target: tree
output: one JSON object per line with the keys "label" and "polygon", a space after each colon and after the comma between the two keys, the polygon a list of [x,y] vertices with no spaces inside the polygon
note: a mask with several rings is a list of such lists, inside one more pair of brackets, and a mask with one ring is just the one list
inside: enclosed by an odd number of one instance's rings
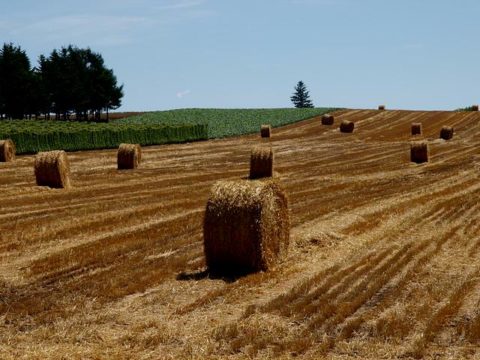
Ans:
{"label": "tree", "polygon": [[49,118],[50,113],[54,112],[57,118],[69,119],[70,114],[75,113],[77,119],[88,120],[90,115],[99,121],[102,111],[106,110],[108,119],[108,110],[118,108],[121,104],[121,100],[123,96],[123,85],[117,86],[117,80],[112,69],[107,69],[101,55],[88,49],[81,49],[70,45],[59,50],[53,50],[48,57],[41,55],[38,61],[38,66],[32,69],[26,53],[19,47],[5,43],[0,50],[0,118],[22,118],[43,113]]}
{"label": "tree", "polygon": [[0,50],[0,112],[8,118],[23,118],[30,111],[29,104],[31,99],[29,97],[31,93],[29,90],[32,80],[32,72],[29,59],[25,51],[20,48],[15,46],[11,43],[5,43]]}
{"label": "tree", "polygon": [[303,81],[299,81],[296,86],[294,94],[291,97],[291,101],[292,101],[296,108],[312,108],[314,107],[312,102],[309,97],[309,94]]}
{"label": "tree", "polygon": [[56,117],[67,119],[72,112],[76,113],[76,118],[87,120],[90,114],[99,120],[102,110],[114,109],[120,107],[123,94],[123,86],[117,86],[117,80],[112,70],[105,67],[103,58],[100,54],[92,52],[89,48],[81,49],[71,45],[58,50],[54,50],[48,58],[40,57],[39,66],[44,91],[50,103],[50,108],[56,113]]}

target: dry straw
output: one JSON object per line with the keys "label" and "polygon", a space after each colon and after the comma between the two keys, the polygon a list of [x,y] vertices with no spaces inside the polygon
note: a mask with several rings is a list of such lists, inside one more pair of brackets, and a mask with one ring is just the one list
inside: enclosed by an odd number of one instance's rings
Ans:
{"label": "dry straw", "polygon": [[142,154],[141,151],[141,146],[137,144],[129,144],[121,143],[118,149],[117,156],[117,166],[119,170],[124,169],[136,169],[141,161]]}
{"label": "dry straw", "polygon": [[420,123],[412,123],[411,126],[411,135],[421,135],[422,133],[422,124]]}
{"label": "dry straw", "polygon": [[322,125],[333,125],[334,123],[334,116],[330,114],[324,114],[321,119]]}
{"label": "dry straw", "polygon": [[353,121],[343,120],[340,125],[340,131],[344,133],[352,133],[354,129],[354,123],[352,122]]}
{"label": "dry straw", "polygon": [[266,271],[288,252],[290,226],[287,195],[277,180],[270,179],[268,180],[253,180],[219,181],[213,185],[206,207],[204,223],[204,249],[207,266],[212,273],[221,274],[242,274],[257,271]]}
{"label": "dry straw", "polygon": [[264,138],[270,138],[271,136],[271,125],[261,125],[261,137]]}
{"label": "dry straw", "polygon": [[251,152],[250,163],[250,179],[256,179],[268,177],[273,177],[273,166],[274,158],[273,151],[271,147],[263,146],[258,146],[253,148]]}
{"label": "dry straw", "polygon": [[453,138],[454,132],[454,128],[450,126],[443,126],[440,132],[440,138],[444,139],[445,140],[449,140]]}
{"label": "dry straw", "polygon": [[422,142],[412,142],[411,145],[410,153],[411,161],[417,163],[421,163],[428,162],[429,160],[429,150],[428,143],[424,141],[420,141]]}
{"label": "dry straw", "polygon": [[386,106],[384,105],[380,105],[377,107],[379,108],[377,109],[382,111],[386,109]]}
{"label": "dry straw", "polygon": [[67,155],[64,150],[59,151],[39,152],[35,157],[34,168],[37,186],[48,186],[54,188],[68,188],[71,186],[70,179],[70,167]]}
{"label": "dry straw", "polygon": [[14,143],[11,139],[7,139],[5,140],[0,140],[0,162],[8,162],[13,161],[15,160],[16,148]]}

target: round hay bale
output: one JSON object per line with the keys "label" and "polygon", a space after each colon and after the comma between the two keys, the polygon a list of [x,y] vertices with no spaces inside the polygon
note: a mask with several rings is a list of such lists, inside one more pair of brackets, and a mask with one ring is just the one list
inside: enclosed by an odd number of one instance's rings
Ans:
{"label": "round hay bale", "polygon": [[472,111],[479,111],[479,105],[473,105],[472,107]]}
{"label": "round hay bale", "polygon": [[270,138],[271,136],[271,125],[261,125],[261,137],[264,138]]}
{"label": "round hay bale", "polygon": [[340,131],[344,133],[352,133],[354,129],[354,123],[352,122],[353,121],[343,120],[340,125]]}
{"label": "round hay bale", "polygon": [[288,207],[288,200],[285,192],[277,180],[269,180],[254,180],[220,181],[213,185],[206,207],[204,222],[204,251],[208,268],[213,274],[244,274],[257,271],[266,271],[288,252],[290,225]]}
{"label": "round hay bale", "polygon": [[386,107],[385,105],[379,105],[378,108],[378,110],[383,111],[387,108]]}
{"label": "round hay bale", "polygon": [[0,162],[10,162],[15,160],[16,150],[16,148],[14,143],[11,139],[7,139],[5,140],[0,140]]}
{"label": "round hay bale", "polygon": [[421,135],[422,133],[422,124],[420,123],[412,123],[411,126],[411,135]]}
{"label": "round hay bale", "polygon": [[422,142],[412,142],[411,145],[410,153],[411,161],[417,163],[421,163],[428,162],[429,160],[429,150],[428,143],[424,141],[420,141]]}
{"label": "round hay bale", "polygon": [[48,186],[52,188],[71,188],[70,175],[70,167],[67,155],[65,151],[61,150],[62,151],[56,151],[40,152],[35,156],[34,169],[37,185],[42,186]]}
{"label": "round hay bale", "polygon": [[321,119],[322,126],[323,125],[333,125],[334,123],[334,116],[330,114],[324,114]]}
{"label": "round hay bale", "polygon": [[117,156],[117,167],[119,170],[126,169],[136,169],[140,163],[142,155],[141,150],[141,146],[138,144],[129,144],[121,143],[118,149]]}
{"label": "round hay bale", "polygon": [[443,126],[440,132],[440,138],[445,140],[449,140],[453,138],[454,130],[454,128],[450,126]]}
{"label": "round hay bale", "polygon": [[250,179],[256,179],[268,177],[273,177],[273,159],[274,161],[273,151],[271,147],[263,146],[258,146],[253,148],[251,152],[250,163]]}

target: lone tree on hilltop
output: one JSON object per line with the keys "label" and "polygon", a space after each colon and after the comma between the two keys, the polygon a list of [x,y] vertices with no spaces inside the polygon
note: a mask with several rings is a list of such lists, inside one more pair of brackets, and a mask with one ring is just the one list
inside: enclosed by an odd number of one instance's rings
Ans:
{"label": "lone tree on hilltop", "polygon": [[296,86],[294,94],[291,96],[291,100],[296,108],[312,108],[314,107],[312,102],[309,97],[309,94],[303,81],[299,81]]}

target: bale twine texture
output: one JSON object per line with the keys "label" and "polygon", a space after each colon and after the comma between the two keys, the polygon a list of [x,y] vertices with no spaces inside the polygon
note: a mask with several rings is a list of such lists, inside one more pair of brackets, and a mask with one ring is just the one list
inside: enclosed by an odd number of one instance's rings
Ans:
{"label": "bale twine texture", "polygon": [[10,162],[15,160],[16,148],[14,143],[11,139],[8,139],[4,140],[0,140],[0,162]]}
{"label": "bale twine texture", "polygon": [[220,274],[243,274],[258,271],[266,271],[286,255],[288,250],[290,227],[287,196],[283,188],[277,180],[271,179],[267,180],[254,180],[220,181],[214,184],[207,203],[204,222],[204,250],[206,258],[206,262],[210,272]]}
{"label": "bale twine texture", "polygon": [[333,125],[334,123],[334,116],[330,114],[324,114],[321,119],[322,125]]}
{"label": "bale twine texture", "polygon": [[450,126],[443,126],[440,132],[440,138],[444,139],[445,140],[449,140],[453,138],[454,132],[454,128]]}
{"label": "bale twine texture", "polygon": [[136,169],[141,161],[142,155],[141,150],[141,146],[138,144],[129,144],[121,143],[118,149],[117,156],[117,166],[119,170],[126,169]]}
{"label": "bale twine texture", "polygon": [[410,153],[411,161],[417,163],[421,163],[428,162],[429,160],[429,150],[428,143],[424,141],[420,142],[412,142],[411,144],[411,148]]}
{"label": "bale twine texture", "polygon": [[344,133],[352,133],[354,129],[354,123],[350,121],[346,120],[343,120],[340,125],[340,131]]}
{"label": "bale twine texture", "polygon": [[412,123],[411,128],[411,135],[421,135],[422,133],[422,124],[420,123]]}
{"label": "bale twine texture", "polygon": [[261,137],[264,138],[270,138],[271,136],[271,125],[262,125],[261,128]]}
{"label": "bale twine texture", "polygon": [[70,175],[70,167],[67,155],[65,151],[61,150],[62,151],[56,151],[40,152],[35,156],[34,169],[37,185],[42,186],[48,186],[52,188],[71,188]]}
{"label": "bale twine texture", "polygon": [[258,146],[253,148],[251,152],[250,163],[250,179],[256,179],[268,177],[273,177],[273,164],[274,158],[273,151],[271,147],[263,146]]}

